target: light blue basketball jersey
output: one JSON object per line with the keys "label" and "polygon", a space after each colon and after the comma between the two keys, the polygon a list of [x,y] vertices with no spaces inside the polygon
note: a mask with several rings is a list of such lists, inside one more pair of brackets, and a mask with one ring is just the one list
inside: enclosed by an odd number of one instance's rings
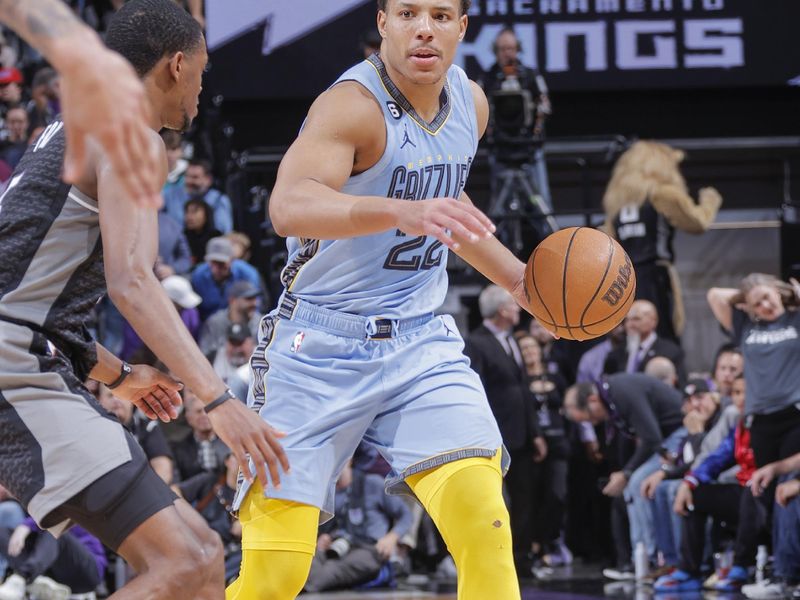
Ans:
{"label": "light blue basketball jersey", "polygon": [[[314,240],[291,238],[287,240],[289,259],[282,273],[282,281],[287,291],[298,298],[329,309],[366,316],[400,319],[433,312],[443,303],[447,288],[447,249],[436,238],[407,236],[399,231],[393,231],[343,240]],[[478,130],[474,102],[468,78],[460,67],[451,66],[441,98],[441,110],[430,124],[423,120],[390,79],[380,58],[374,55],[344,73],[336,82],[356,81],[372,93],[384,111],[386,128],[386,148],[380,160],[369,170],[349,178],[341,191],[347,194],[417,200],[445,197],[460,198],[478,145]]]}

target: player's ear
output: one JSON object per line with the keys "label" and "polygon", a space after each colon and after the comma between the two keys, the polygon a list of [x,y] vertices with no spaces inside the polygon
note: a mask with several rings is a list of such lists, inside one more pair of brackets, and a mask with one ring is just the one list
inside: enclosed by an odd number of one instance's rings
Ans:
{"label": "player's ear", "polygon": [[385,11],[379,10],[377,14],[377,27],[380,34],[382,38],[386,38],[386,22],[387,16]]}
{"label": "player's ear", "polygon": [[171,75],[174,80],[178,80],[185,66],[184,63],[185,57],[184,53],[179,51],[172,56],[169,61],[169,70]]}
{"label": "player's ear", "polygon": [[467,29],[468,23],[468,16],[465,14],[460,17],[459,22],[460,30],[459,37],[459,41],[463,41]]}

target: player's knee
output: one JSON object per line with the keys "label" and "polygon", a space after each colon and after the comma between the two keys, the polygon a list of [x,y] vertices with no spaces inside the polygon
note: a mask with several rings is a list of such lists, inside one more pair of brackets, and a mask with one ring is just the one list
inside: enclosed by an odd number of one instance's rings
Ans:
{"label": "player's knee", "polygon": [[167,572],[164,578],[170,593],[167,597],[178,599],[193,599],[198,597],[198,592],[206,586],[211,578],[219,578],[220,588],[224,582],[224,550],[219,536],[212,530],[208,528],[199,535],[193,531],[189,531],[180,536],[181,540],[176,542],[173,557],[163,568]]}

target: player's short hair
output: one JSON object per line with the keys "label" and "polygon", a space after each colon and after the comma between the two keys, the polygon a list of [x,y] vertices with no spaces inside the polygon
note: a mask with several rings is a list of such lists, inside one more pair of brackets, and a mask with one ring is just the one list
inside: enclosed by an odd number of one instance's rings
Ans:
{"label": "player's short hair", "polygon": [[[469,10],[471,5],[472,0],[461,0],[461,13],[462,15],[466,14]],[[390,0],[377,0],[378,9],[382,11],[386,11],[387,5]]]}
{"label": "player's short hair", "polygon": [[142,78],[163,58],[181,52],[189,54],[201,48],[204,42],[203,31],[199,24],[191,15],[172,0],[132,0],[121,7],[111,20],[105,39],[107,46],[127,59]]}

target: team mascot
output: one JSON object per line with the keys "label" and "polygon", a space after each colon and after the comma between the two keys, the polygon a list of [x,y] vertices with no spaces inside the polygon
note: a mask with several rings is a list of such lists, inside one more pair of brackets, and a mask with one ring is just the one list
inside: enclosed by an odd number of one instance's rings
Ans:
{"label": "team mascot", "polygon": [[617,161],[603,199],[606,231],[617,239],[630,257],[637,275],[636,298],[649,300],[655,304],[659,313],[658,335],[677,341],[683,329],[685,318],[679,279],[673,265],[674,257],[672,244],[675,228],[694,234],[704,233],[714,220],[723,200],[716,189],[709,187],[699,190],[699,204],[689,195],[686,183],[679,169],[685,153],[667,145],[651,141],[636,141]]}

